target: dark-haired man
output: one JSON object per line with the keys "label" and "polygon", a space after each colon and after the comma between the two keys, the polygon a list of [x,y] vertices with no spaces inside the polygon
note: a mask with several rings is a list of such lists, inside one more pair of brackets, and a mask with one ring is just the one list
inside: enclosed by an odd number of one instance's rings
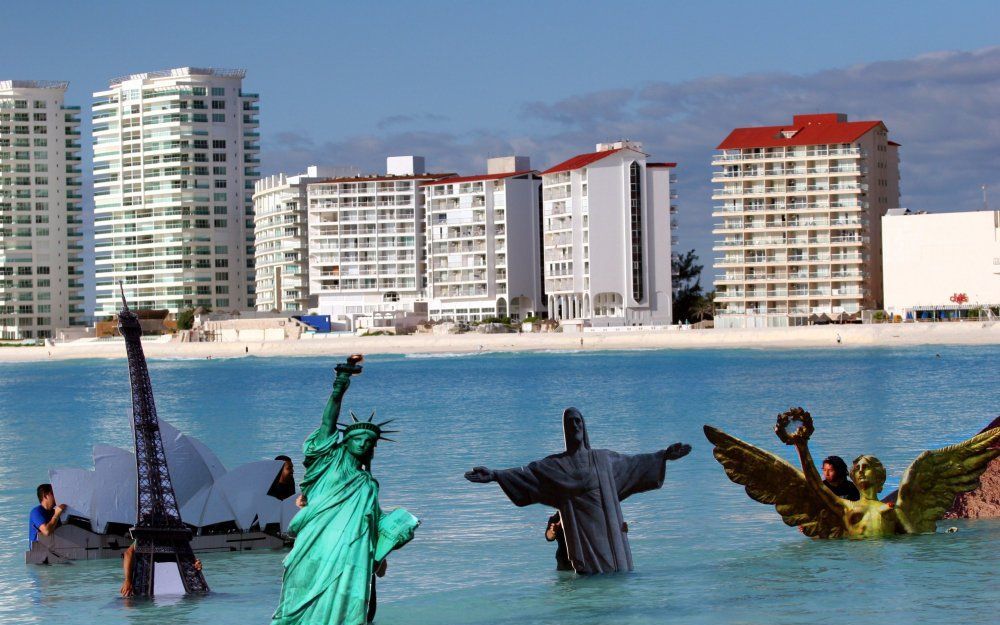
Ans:
{"label": "dark-haired man", "polygon": [[857,502],[860,498],[860,494],[857,488],[849,478],[846,462],[838,456],[829,456],[823,460],[822,466],[823,484],[835,494],[844,499]]}
{"label": "dark-haired man", "polygon": [[45,483],[38,486],[36,490],[39,505],[32,509],[29,515],[29,550],[33,543],[37,542],[39,533],[46,537],[50,536],[59,525],[61,516],[66,508],[65,504],[57,504],[51,484]]}
{"label": "dark-haired man", "polygon": [[279,474],[275,478],[267,494],[279,500],[284,500],[295,494],[295,490],[294,467],[291,458],[285,455],[278,455],[273,459],[285,462]]}

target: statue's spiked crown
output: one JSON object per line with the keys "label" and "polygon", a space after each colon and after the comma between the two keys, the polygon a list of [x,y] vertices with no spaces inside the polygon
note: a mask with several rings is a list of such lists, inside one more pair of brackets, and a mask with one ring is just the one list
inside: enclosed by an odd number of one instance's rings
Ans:
{"label": "statue's spiked crown", "polygon": [[374,419],[376,414],[373,410],[367,421],[359,420],[353,411],[349,413],[353,422],[347,425],[340,430],[345,438],[358,431],[364,431],[373,433],[377,440],[383,440],[391,442],[396,442],[392,439],[384,437],[384,434],[398,432],[395,430],[385,430],[383,427],[395,420],[391,419],[375,424]]}

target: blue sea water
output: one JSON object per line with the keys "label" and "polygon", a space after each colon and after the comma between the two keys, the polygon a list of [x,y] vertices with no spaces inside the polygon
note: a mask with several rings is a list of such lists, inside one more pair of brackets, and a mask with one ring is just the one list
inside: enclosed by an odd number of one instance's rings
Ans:
{"label": "blue sea water", "polygon": [[[813,456],[875,454],[889,467],[889,490],[918,453],[972,436],[1000,411],[1000,347],[934,347],[901,349],[657,351],[371,357],[351,388],[345,404],[360,414],[397,418],[397,442],[380,444],[374,465],[384,509],[403,506],[423,519],[414,541],[390,557],[388,575],[379,582],[379,624],[823,623],[828,622],[995,623],[1000,602],[1000,520],[941,523],[938,534],[878,541],[812,541],[784,525],[772,508],[754,502],[726,478],[701,430],[705,422],[792,459],[771,431],[776,413],[800,404],[814,414]],[[34,489],[52,467],[91,467],[91,446],[101,442],[130,448],[127,372],[123,360],[0,364],[0,623],[204,623],[213,625],[267,623],[278,598],[283,551],[268,551],[204,556],[205,575],[215,592],[204,598],[126,604],[116,597],[121,578],[118,559],[42,567],[23,564],[28,510],[35,505]],[[554,546],[543,539],[549,509],[512,506],[495,484],[473,485],[462,479],[463,471],[480,464],[496,468],[514,467],[562,449],[561,411],[572,404],[584,412],[593,445],[623,452],[652,451],[679,440],[693,444],[692,455],[669,465],[664,489],[635,496],[623,504],[637,572],[586,579],[554,571]],[[159,415],[212,447],[228,467],[288,452],[301,475],[301,442],[321,418],[337,358],[306,358],[150,361]],[[943,533],[953,523],[960,532]]]}

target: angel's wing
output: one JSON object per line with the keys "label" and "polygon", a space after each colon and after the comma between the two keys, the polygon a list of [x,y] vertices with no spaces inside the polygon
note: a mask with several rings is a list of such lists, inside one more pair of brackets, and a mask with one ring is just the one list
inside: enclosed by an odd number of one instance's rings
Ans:
{"label": "angel's wing", "polygon": [[837,538],[844,535],[845,527],[841,511],[831,509],[809,486],[803,473],[777,456],[727,434],[706,424],[704,431],[709,441],[715,445],[714,455],[732,481],[744,486],[748,495],[758,502],[774,505],[786,525],[800,527],[805,535],[818,538]]}
{"label": "angel's wing", "polygon": [[920,454],[903,475],[896,504],[897,514],[906,530],[911,533],[935,532],[937,522],[950,507],[958,494],[975,489],[989,462],[1000,455],[1000,448],[989,448],[1000,441],[1000,427],[996,427],[955,445]]}

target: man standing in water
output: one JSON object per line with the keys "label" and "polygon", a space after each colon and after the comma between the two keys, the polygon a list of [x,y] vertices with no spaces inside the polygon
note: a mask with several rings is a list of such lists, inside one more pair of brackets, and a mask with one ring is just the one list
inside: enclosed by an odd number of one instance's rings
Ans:
{"label": "man standing in water", "polygon": [[38,486],[36,490],[39,505],[32,509],[29,515],[29,528],[28,535],[30,548],[33,543],[38,541],[39,532],[46,537],[51,536],[60,523],[60,518],[66,508],[65,504],[57,504],[51,484],[46,483]]}
{"label": "man standing in water", "polygon": [[545,537],[548,542],[557,541],[557,547],[555,557],[557,564],[556,571],[572,571],[573,569],[567,554],[565,536],[562,527],[558,511],[549,518],[547,528],[545,533]]}

